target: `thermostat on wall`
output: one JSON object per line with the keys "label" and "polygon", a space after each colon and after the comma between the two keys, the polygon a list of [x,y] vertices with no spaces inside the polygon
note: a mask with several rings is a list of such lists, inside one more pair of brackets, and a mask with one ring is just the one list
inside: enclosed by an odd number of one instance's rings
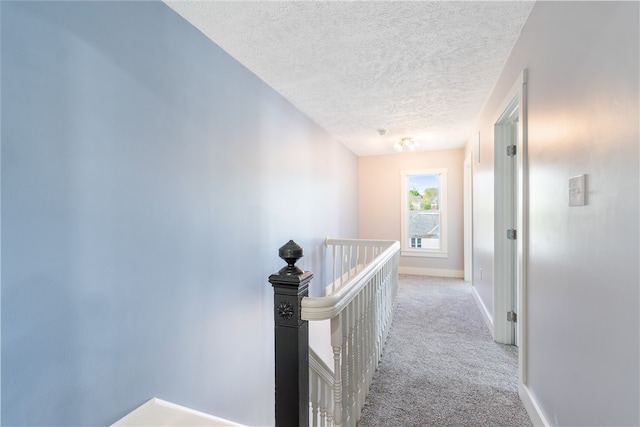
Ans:
{"label": "thermostat on wall", "polygon": [[569,206],[584,206],[586,203],[586,182],[585,175],[580,175],[573,177],[569,178]]}

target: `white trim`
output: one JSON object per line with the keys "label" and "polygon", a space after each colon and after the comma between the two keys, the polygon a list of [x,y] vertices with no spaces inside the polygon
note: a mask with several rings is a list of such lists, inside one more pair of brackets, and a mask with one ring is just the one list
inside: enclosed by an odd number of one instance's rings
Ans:
{"label": "white trim", "polygon": [[494,333],[492,313],[489,311],[477,292],[476,286],[472,286],[472,294],[476,302],[487,327],[493,339]]}
{"label": "white trim", "polygon": [[[311,348],[309,348],[309,365],[310,369],[314,371],[325,383],[333,385],[334,373],[331,367],[329,367],[325,360],[321,357]],[[317,322],[309,322],[312,324]]]}
{"label": "white trim", "polygon": [[518,206],[517,227],[521,236],[517,241],[517,276],[518,296],[517,307],[519,319],[517,325],[520,350],[519,355],[519,370],[521,382],[524,386],[528,383],[526,375],[527,369],[527,356],[528,344],[526,332],[526,325],[528,320],[527,307],[528,266],[529,212],[529,195],[528,142],[528,73],[525,68],[522,73],[520,125],[518,129],[518,145],[517,150],[522,154],[517,158],[518,176]]}
{"label": "white trim", "polygon": [[[528,166],[528,107],[527,92],[528,86],[527,71],[525,68],[517,79],[498,110],[494,124],[504,119],[505,110],[512,104],[515,98],[518,102],[517,153],[517,178],[516,197],[517,209],[516,228],[517,232],[516,247],[516,284],[518,297],[516,310],[518,317],[516,325],[518,334],[519,356],[519,372],[520,386],[525,387],[527,383],[527,356],[528,352],[527,321],[528,317],[526,309],[527,305],[528,249],[528,214],[529,204],[528,179],[529,175]],[[504,291],[496,281],[494,287],[494,295]],[[499,311],[499,307],[494,306],[494,318]],[[494,262],[499,258],[495,247]],[[497,297],[495,301],[504,301],[504,297]],[[496,209],[495,215],[502,215],[500,211]],[[501,233],[505,231],[496,229],[495,233]]]}
{"label": "white trim", "polygon": [[409,249],[401,250],[401,256],[418,257],[444,258],[448,258],[448,252],[444,252],[435,250],[423,249],[418,249],[413,248]]}
{"label": "white trim", "polygon": [[399,274],[418,275],[425,276],[444,277],[457,278],[464,279],[464,271],[460,270],[439,269],[412,267],[399,266]]}
{"label": "white trim", "polygon": [[511,145],[517,137],[514,127],[520,126],[518,122],[514,122],[514,117],[518,117],[520,96],[518,92],[504,109],[504,114],[494,123],[494,201],[495,205],[494,216],[494,299],[493,303],[494,311],[494,339],[499,343],[511,345],[515,344],[515,325],[507,319],[507,311],[518,311],[513,302],[516,271],[516,241],[507,239],[507,229],[517,229],[515,210],[517,209],[515,192],[517,192],[515,175],[517,171],[514,157],[508,156],[506,152],[507,146]]}
{"label": "white trim", "polygon": [[503,101],[494,121],[494,272],[494,338],[498,343],[515,345],[515,325],[507,319],[507,312],[512,311],[518,312],[518,308],[514,306],[513,300],[515,296],[513,286],[518,286],[516,278],[517,274],[516,259],[517,241],[508,240],[506,236],[507,229],[517,229],[517,219],[513,209],[519,210],[517,203],[518,186],[514,177],[517,170],[516,158],[523,154],[518,151],[515,157],[507,156],[507,147],[513,143],[517,144],[522,133],[520,129],[521,125],[519,118],[521,113],[523,79],[522,74],[512,87],[508,95]]}
{"label": "white trim", "polygon": [[156,398],[152,398],[121,419],[115,422],[112,426],[132,427],[155,426],[226,426],[242,427],[242,425],[234,422],[185,407]]}
{"label": "white trim", "polygon": [[463,196],[463,212],[464,222],[463,226],[464,256],[464,280],[472,282],[473,267],[472,266],[473,249],[472,232],[473,228],[472,207],[472,192],[473,194],[472,185],[473,174],[472,163],[472,153],[470,150],[463,164],[464,169]]}
{"label": "white trim", "polygon": [[530,418],[533,425],[537,427],[547,427],[552,426],[545,417],[540,407],[540,406],[527,386],[521,383],[519,386],[519,396]]}

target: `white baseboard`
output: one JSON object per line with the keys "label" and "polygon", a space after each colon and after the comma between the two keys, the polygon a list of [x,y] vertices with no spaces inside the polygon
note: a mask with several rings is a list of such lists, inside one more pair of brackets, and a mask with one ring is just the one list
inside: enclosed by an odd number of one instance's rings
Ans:
{"label": "white baseboard", "polygon": [[424,276],[445,277],[457,278],[464,279],[464,271],[460,270],[438,269],[399,266],[399,274],[420,275]]}
{"label": "white baseboard", "polygon": [[477,292],[476,287],[472,286],[472,294],[477,304],[483,318],[490,332],[493,339],[495,339],[494,332],[493,318],[492,313],[489,312],[486,306],[482,300]]}
{"label": "white baseboard", "polygon": [[546,419],[541,411],[540,407],[527,386],[523,384],[519,384],[519,395],[522,402],[534,426],[539,427],[549,427],[550,423]]}
{"label": "white baseboard", "polygon": [[242,425],[217,417],[156,398],[152,398],[121,419],[115,422],[112,426],[124,427],[165,426],[227,426],[242,427]]}

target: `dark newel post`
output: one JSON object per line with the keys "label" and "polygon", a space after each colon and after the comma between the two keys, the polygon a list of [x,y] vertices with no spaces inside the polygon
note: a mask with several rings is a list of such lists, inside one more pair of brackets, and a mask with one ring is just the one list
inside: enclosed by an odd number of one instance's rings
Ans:
{"label": "dark newel post", "polygon": [[301,319],[301,301],[303,297],[308,296],[308,286],[313,274],[309,272],[304,272],[295,266],[296,261],[303,256],[303,249],[291,240],[279,249],[279,256],[286,261],[288,265],[269,277],[269,281],[274,287],[275,352],[275,427],[307,427],[309,422],[309,367],[308,322]]}

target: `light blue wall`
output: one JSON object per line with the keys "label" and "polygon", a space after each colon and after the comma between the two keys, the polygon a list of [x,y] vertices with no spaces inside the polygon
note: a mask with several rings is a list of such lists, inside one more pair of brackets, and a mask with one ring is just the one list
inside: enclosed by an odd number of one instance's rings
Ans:
{"label": "light blue wall", "polygon": [[306,248],[301,267],[320,272],[323,237],[357,237],[357,158],[264,83],[160,2],[1,2],[2,82],[1,201],[2,253],[2,425],[107,425],[153,396],[254,426],[273,423],[273,334],[272,291],[266,278],[283,265],[276,250],[291,237]]}

